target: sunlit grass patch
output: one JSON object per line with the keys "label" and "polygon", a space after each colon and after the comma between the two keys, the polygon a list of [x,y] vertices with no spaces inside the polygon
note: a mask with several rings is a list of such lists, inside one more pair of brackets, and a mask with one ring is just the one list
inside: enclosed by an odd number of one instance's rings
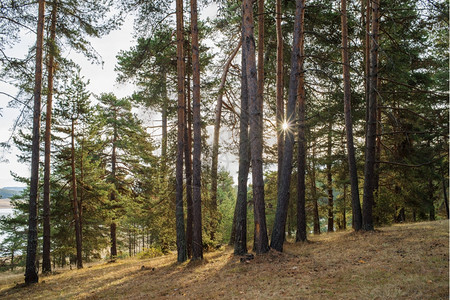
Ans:
{"label": "sunlit grass patch", "polygon": [[[307,243],[286,243],[283,254],[272,250],[264,255],[255,255],[254,259],[242,262],[234,256],[232,247],[225,247],[219,251],[205,253],[204,261],[177,263],[175,254],[148,259],[129,259],[119,260],[115,263],[102,263],[79,270],[63,271],[59,274],[41,277],[41,282],[35,286],[13,288],[15,283],[7,278],[0,277],[0,298],[11,299],[231,299],[376,299],[448,299],[449,277],[448,248],[448,221],[414,223],[381,228],[372,233],[356,233],[347,231],[310,236]],[[23,280],[23,274],[14,280]]]}

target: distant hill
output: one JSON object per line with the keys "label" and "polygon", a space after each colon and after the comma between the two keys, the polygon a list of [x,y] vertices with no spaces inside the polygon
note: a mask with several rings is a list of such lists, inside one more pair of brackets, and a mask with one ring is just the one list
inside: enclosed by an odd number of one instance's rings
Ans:
{"label": "distant hill", "polygon": [[9,198],[10,198],[15,195],[19,194],[26,188],[22,187],[3,187],[5,188],[0,188],[0,199]]}

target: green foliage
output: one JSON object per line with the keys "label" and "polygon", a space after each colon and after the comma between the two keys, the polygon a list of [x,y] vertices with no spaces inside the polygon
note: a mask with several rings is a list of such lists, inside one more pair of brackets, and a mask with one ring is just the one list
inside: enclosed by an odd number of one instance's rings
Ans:
{"label": "green foliage", "polygon": [[150,248],[144,248],[143,251],[142,251],[137,254],[137,258],[142,259],[147,259],[156,257],[164,255],[164,254],[161,249],[152,247]]}
{"label": "green foliage", "polygon": [[0,231],[2,234],[2,241],[0,244],[0,255],[3,259],[0,265],[0,270],[4,271],[9,269],[13,271],[15,266],[23,266],[25,261],[23,255],[26,251],[27,242],[26,238],[27,220],[23,214],[18,214],[16,211],[13,215],[0,217]]}

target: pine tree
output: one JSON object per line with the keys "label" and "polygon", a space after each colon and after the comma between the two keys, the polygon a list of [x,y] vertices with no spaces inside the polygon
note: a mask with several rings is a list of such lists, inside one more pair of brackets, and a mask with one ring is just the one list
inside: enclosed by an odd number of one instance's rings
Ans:
{"label": "pine tree", "polygon": [[[294,135],[292,130],[286,130],[285,137],[282,170],[280,178],[280,185],[278,189],[277,200],[277,208],[274,226],[272,232],[271,243],[270,247],[278,251],[282,251],[285,238],[285,230],[287,213],[290,194],[290,187],[294,139]],[[294,127],[295,121],[296,102],[298,93],[299,73],[300,50],[301,40],[301,24],[302,12],[304,5],[302,1],[298,0],[296,6],[294,32],[291,60],[291,70],[289,84],[289,93],[286,112],[286,121],[289,127]]]}
{"label": "pine tree", "polygon": [[178,97],[178,127],[176,173],[176,208],[175,212],[176,220],[177,242],[177,254],[178,252],[177,261],[179,262],[183,262],[187,259],[186,246],[186,242],[184,224],[183,199],[183,166],[184,136],[184,124],[185,98],[184,78],[185,70],[183,44],[184,44],[183,27],[183,0],[177,0],[176,4],[177,26],[177,71],[178,77],[177,81],[178,87],[177,93]]}
{"label": "pine tree", "polygon": [[39,159],[40,129],[41,107],[42,75],[43,39],[45,12],[45,1],[39,1],[37,33],[36,58],[34,94],[33,134],[32,143],[31,175],[30,186],[29,218],[28,225],[28,235],[27,256],[25,278],[25,283],[29,284],[38,283],[38,277],[36,265],[37,245],[37,210],[38,194],[39,172]]}
{"label": "pine tree", "polygon": [[[203,259],[202,225],[201,200],[201,119],[200,110],[201,112],[200,87],[200,74],[198,30],[197,19],[197,0],[191,0],[191,24],[192,46],[192,63],[193,85],[193,112],[194,134],[193,167],[193,237],[192,241],[193,245],[192,260]],[[217,204],[215,204],[215,208],[217,211]]]}

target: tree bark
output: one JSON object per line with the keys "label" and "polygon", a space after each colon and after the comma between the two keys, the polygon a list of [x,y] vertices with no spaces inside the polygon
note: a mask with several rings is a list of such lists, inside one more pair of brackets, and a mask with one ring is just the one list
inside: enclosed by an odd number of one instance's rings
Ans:
{"label": "tree bark", "polygon": [[246,66],[249,106],[250,124],[250,133],[249,131],[252,171],[252,177],[255,227],[254,232],[254,250],[258,255],[269,251],[265,214],[264,193],[263,171],[262,158],[262,113],[261,109],[262,105],[258,100],[257,75],[255,53],[255,43],[253,31],[254,26],[252,0],[243,0],[243,29],[244,33],[243,48],[243,55],[246,56]]}
{"label": "tree bark", "polygon": [[347,190],[347,184],[344,184],[344,188],[343,201],[343,212],[342,210],[343,218],[343,226],[342,226],[345,231],[347,227],[346,214],[346,206]]}
{"label": "tree bark", "polygon": [[[191,0],[191,24],[192,46],[192,58],[193,80],[193,119],[194,135],[193,158],[193,253],[192,260],[203,259],[202,226],[201,203],[201,138],[200,89],[200,74],[198,29],[197,20],[198,16],[197,9],[197,0]],[[217,202],[216,204],[215,210],[217,210]]]}
{"label": "tree bark", "polygon": [[303,68],[304,60],[304,10],[305,4],[303,0],[302,6],[300,26],[300,46],[299,75],[298,98],[298,117],[299,121],[298,128],[298,157],[297,161],[298,165],[297,188],[297,224],[296,241],[306,241],[307,237],[306,232],[305,185],[306,161],[306,142],[305,131],[306,123],[305,125],[306,115],[305,109],[306,103],[306,98],[304,76],[304,66]]}
{"label": "tree bark", "polygon": [[[185,94],[186,104],[185,114],[184,118],[185,122],[184,143],[185,155],[185,165],[186,187],[186,202],[187,206],[186,227],[186,239],[187,255],[189,258],[192,257],[192,253],[193,227],[193,206],[192,193],[193,195],[192,184],[193,179],[192,176],[192,122],[191,99],[191,91],[190,87],[191,81],[189,72],[187,71],[185,88],[187,89]],[[191,64],[191,57],[189,47],[187,53],[188,66],[192,65]]]}
{"label": "tree bark", "polygon": [[42,273],[46,274],[51,272],[50,243],[50,175],[51,169],[50,165],[51,153],[51,130],[52,108],[53,87],[54,57],[56,50],[55,38],[56,36],[56,25],[57,5],[56,1],[53,1],[52,6],[50,32],[50,37],[48,51],[48,55],[49,59],[47,67],[48,85],[46,114],[44,162],[44,187],[43,210],[43,254]]}
{"label": "tree bark", "polygon": [[233,215],[233,219],[231,228],[230,237],[228,244],[228,245],[233,246],[234,246],[236,239],[236,219],[237,217],[236,204],[235,207]]}
{"label": "tree bark", "polygon": [[345,124],[347,143],[347,149],[349,172],[351,187],[353,226],[355,231],[359,231],[362,226],[362,221],[361,208],[359,196],[359,191],[357,170],[353,134],[353,127],[351,111],[351,95],[350,72],[350,66],[348,50],[348,32],[347,17],[346,0],[341,0],[341,17],[342,39],[342,54],[343,72],[344,94],[344,110]]}
{"label": "tree bark", "polygon": [[79,218],[80,226],[80,234],[82,242],[83,240],[83,211],[84,191],[84,161],[83,157],[84,149],[84,133],[83,136],[81,140],[81,146],[80,144],[81,149],[80,164],[80,189],[78,205]]}
{"label": "tree bark", "polygon": [[184,83],[184,78],[185,68],[183,46],[184,42],[183,29],[183,0],[176,0],[177,44],[177,83],[178,107],[177,111],[178,119],[177,148],[176,173],[176,208],[175,212],[176,220],[176,226],[177,262],[183,262],[187,260],[186,246],[186,242],[184,224],[183,199],[183,165],[184,133],[184,118],[185,104],[184,98],[185,94]]}
{"label": "tree bark", "polygon": [[[247,185],[250,162],[250,150],[248,126],[249,126],[248,101],[247,73],[246,62],[246,58],[243,53],[241,56],[241,70],[242,74],[241,81],[241,100],[240,123],[239,152],[238,188],[236,205],[234,214],[235,216],[234,229],[235,233],[234,250],[234,255],[244,255],[247,251]],[[242,39],[244,39],[244,34],[242,34]],[[244,33],[243,28],[241,33]],[[241,50],[244,54],[244,49]]]}
{"label": "tree bark", "polygon": [[446,182],[444,178],[442,168],[441,170],[441,178],[443,190],[444,197],[444,201],[446,212],[447,219],[449,219],[450,218],[449,213],[449,204],[447,192],[446,186]]}
{"label": "tree bark", "polygon": [[334,230],[334,215],[333,211],[334,205],[332,179],[332,123],[330,119],[329,127],[327,147],[327,161],[326,165],[327,179],[328,204],[328,227],[327,231],[329,232],[333,232]]}
{"label": "tree bark", "polygon": [[261,125],[259,129],[261,130],[260,134],[262,139],[263,133],[263,117],[264,95],[264,35],[264,0],[258,0],[258,13],[257,11],[258,17],[258,29],[257,60],[257,101],[260,106],[260,121],[259,119]]}
{"label": "tree bark", "polygon": [[[370,39],[371,11],[371,0],[362,0],[362,4],[365,1],[366,10],[365,15],[365,31],[364,54],[365,70],[364,68],[365,76],[364,75],[365,82],[365,89],[366,111],[366,123],[368,122],[369,114],[369,105],[370,83]],[[367,123],[366,125],[366,131],[367,129]]]}
{"label": "tree bark", "polygon": [[161,152],[161,156],[163,160],[163,168],[164,172],[166,170],[167,156],[167,140],[168,142],[167,135],[168,137],[167,130],[167,113],[168,115],[167,108],[168,104],[167,83],[167,73],[164,69],[162,79],[163,83],[162,94],[163,92],[162,120],[162,141]]}
{"label": "tree bark", "polygon": [[[215,118],[213,139],[212,152],[211,179],[211,198],[212,206],[213,210],[217,213],[217,191],[218,169],[219,142],[219,138],[221,125],[221,120],[223,101],[223,97],[227,75],[230,67],[231,63],[238,52],[242,44],[242,40],[240,40],[238,44],[226,62],[224,68],[222,75],[218,93],[215,111]],[[213,217],[212,232],[212,239],[214,239],[214,233],[216,229],[217,225],[217,220]]]}
{"label": "tree bark", "polygon": [[284,60],[283,49],[284,47],[283,40],[281,23],[282,19],[282,11],[281,0],[276,0],[276,23],[277,45],[277,54],[276,58],[277,62],[276,79],[276,114],[277,138],[277,152],[278,156],[277,173],[277,187],[281,186],[280,185],[280,178],[282,165],[284,144],[284,132],[283,128],[284,116]]}
{"label": "tree bark", "polygon": [[36,49],[35,79],[34,94],[33,130],[32,131],[32,148],[31,167],[30,186],[29,212],[28,227],[27,250],[25,278],[25,283],[29,284],[38,283],[38,274],[36,265],[37,245],[38,241],[37,232],[37,222],[38,208],[37,210],[38,198],[39,170],[40,124],[41,110],[42,75],[43,38],[45,13],[45,1],[40,0],[38,10],[37,38]]}
{"label": "tree bark", "polygon": [[[381,109],[378,108],[381,106],[381,98],[377,96],[376,105],[377,109],[376,118],[376,131],[375,152],[374,179],[373,187],[374,191],[374,198],[373,207],[377,207],[376,206],[378,200],[379,192],[380,170],[381,152],[381,139],[382,135],[381,120]],[[378,92],[381,82],[379,76],[377,79],[377,90]],[[377,216],[375,221],[379,220]]]}
{"label": "tree bark", "polygon": [[369,231],[374,230],[373,219],[374,187],[374,181],[375,155],[376,133],[377,99],[377,88],[378,66],[378,39],[379,17],[379,0],[374,0],[372,3],[372,35],[370,61],[370,78],[369,82],[370,86],[369,101],[369,110],[366,134],[366,147],[364,181],[363,214],[363,230]]}
{"label": "tree bark", "polygon": [[287,212],[289,203],[290,193],[290,184],[291,178],[294,138],[293,128],[295,127],[295,113],[299,79],[299,68],[301,35],[302,11],[304,8],[304,4],[303,0],[296,0],[296,8],[294,28],[293,49],[291,59],[291,71],[289,85],[289,93],[286,114],[287,116],[286,121],[289,127],[285,133],[285,138],[283,158],[281,173],[280,185],[278,189],[277,198],[277,206],[274,225],[271,238],[271,247],[278,251],[282,251],[285,238],[285,232]]}

